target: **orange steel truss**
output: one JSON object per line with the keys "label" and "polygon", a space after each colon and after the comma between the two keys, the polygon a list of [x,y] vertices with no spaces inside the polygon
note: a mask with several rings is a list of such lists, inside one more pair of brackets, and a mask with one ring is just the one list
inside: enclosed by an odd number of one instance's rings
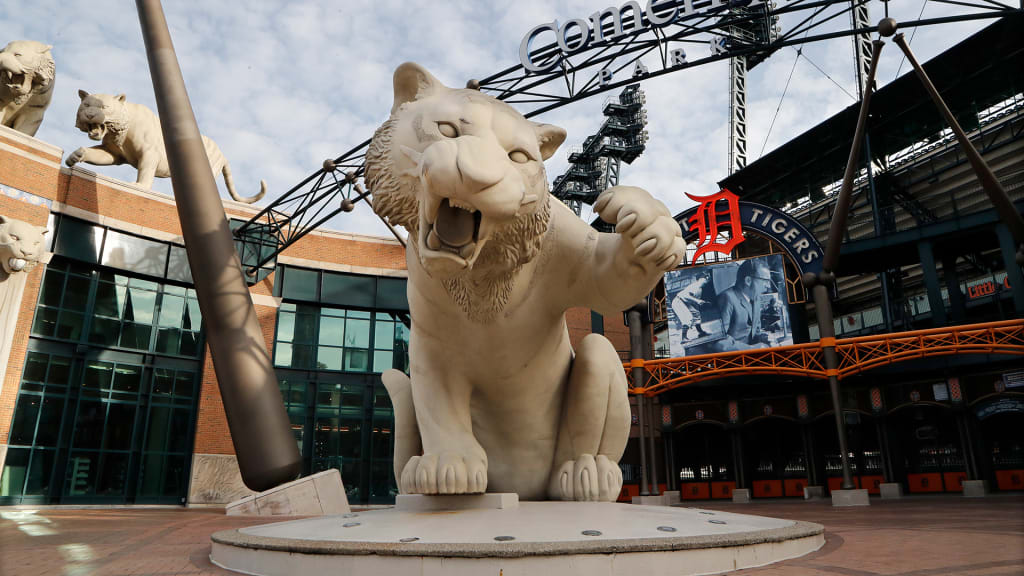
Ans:
{"label": "orange steel truss", "polygon": [[[883,365],[923,357],[970,353],[1024,355],[1024,319],[896,333],[891,333],[836,340],[836,351],[840,361],[836,376],[840,379]],[[710,354],[688,357],[642,361],[646,377],[644,387],[635,387],[630,380],[630,393],[654,396],[675,388],[710,379],[742,375],[770,374],[825,379],[829,376],[825,368],[821,344],[815,342],[789,346]],[[624,363],[628,379],[631,372],[631,363]]]}

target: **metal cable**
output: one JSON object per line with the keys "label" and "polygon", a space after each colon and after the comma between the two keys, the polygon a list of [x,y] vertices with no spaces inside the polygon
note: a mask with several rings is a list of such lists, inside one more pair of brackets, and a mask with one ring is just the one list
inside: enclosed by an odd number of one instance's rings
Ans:
{"label": "metal cable", "polygon": [[797,50],[797,56],[794,60],[792,68],[786,83],[778,105],[761,148],[759,155],[759,159],[762,156],[775,122],[778,116],[792,78],[797,64],[802,54],[802,47]]}
{"label": "metal cable", "polygon": [[[900,78],[899,77],[902,67],[906,60],[906,55],[904,54],[899,65],[897,72],[893,80]],[[925,8],[927,4],[928,0],[924,0],[918,15],[917,20],[921,20]],[[908,44],[912,44],[915,35],[918,28],[916,26],[912,31]]]}

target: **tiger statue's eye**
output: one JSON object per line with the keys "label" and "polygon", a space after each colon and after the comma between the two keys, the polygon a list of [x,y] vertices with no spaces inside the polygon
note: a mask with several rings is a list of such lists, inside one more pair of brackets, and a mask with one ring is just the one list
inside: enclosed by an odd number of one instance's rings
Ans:
{"label": "tiger statue's eye", "polygon": [[456,127],[452,124],[447,122],[438,122],[437,125],[440,133],[447,138],[455,138],[459,136],[458,131]]}
{"label": "tiger statue's eye", "polygon": [[529,162],[530,158],[528,154],[520,150],[516,150],[509,153],[509,157],[512,161],[520,164]]}

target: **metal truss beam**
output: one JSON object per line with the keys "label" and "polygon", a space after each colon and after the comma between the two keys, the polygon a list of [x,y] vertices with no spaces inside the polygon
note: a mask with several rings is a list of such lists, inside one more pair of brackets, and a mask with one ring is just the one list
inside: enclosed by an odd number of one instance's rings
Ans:
{"label": "metal truss beam", "polygon": [[[839,30],[826,30],[825,24],[853,12],[868,0],[781,0],[762,11],[734,10],[749,4],[749,0],[674,0],[660,4],[664,10],[689,6],[696,12],[682,17],[663,27],[645,26],[636,30],[628,30],[613,43],[599,45],[562,57],[558,65],[545,72],[531,73],[521,65],[513,66],[472,84],[482,91],[515,106],[530,117],[639,81],[727,59],[744,58],[764,59],[781,48],[843,37],[871,35],[878,27],[868,25]],[[306,234],[369,196],[357,191],[355,185],[363,176],[363,164],[369,139],[332,160],[325,161],[325,166],[292,188],[235,231],[236,237],[257,242],[272,240],[279,247],[254,267],[259,269]],[[1024,12],[1024,7],[983,0],[930,0],[934,3],[955,6],[966,12],[946,17],[899,22],[902,29],[981,19],[991,19]],[[796,17],[798,24],[768,43],[735,36],[733,30],[758,25],[764,21],[770,26],[776,16]],[[727,39],[724,49],[692,60],[686,57],[684,46],[705,46],[715,37]],[[553,43],[531,52],[537,60],[555,57],[559,47]],[[642,59],[645,71],[636,72]],[[611,71],[613,75],[609,81],[603,70]]]}
{"label": "metal truss beam", "polygon": [[[838,357],[838,378],[842,379],[879,366],[925,357],[975,353],[1024,356],[1024,320],[1005,321],[896,333],[890,333],[835,340],[835,346]],[[654,396],[682,386],[710,379],[749,375],[768,374],[824,379],[826,371],[821,344],[815,342],[790,346],[644,361],[645,380],[642,387],[631,386],[630,393]],[[623,364],[628,375],[632,369],[632,364]]]}

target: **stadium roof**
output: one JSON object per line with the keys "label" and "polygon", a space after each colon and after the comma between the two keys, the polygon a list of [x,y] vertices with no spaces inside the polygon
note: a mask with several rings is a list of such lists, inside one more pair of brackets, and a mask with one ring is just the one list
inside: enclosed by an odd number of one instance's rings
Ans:
{"label": "stadium roof", "polygon": [[[821,199],[821,188],[841,179],[848,157],[859,108],[859,101],[719,182],[720,187],[729,189],[745,200],[777,207],[810,195],[813,200]],[[1024,90],[1024,17],[1010,16],[1001,19],[925,63],[925,70],[963,127],[968,130],[977,126],[977,113]],[[872,158],[878,160],[938,133],[948,127],[912,70],[874,93],[868,129]],[[891,57],[900,50],[890,41],[884,55]]]}

